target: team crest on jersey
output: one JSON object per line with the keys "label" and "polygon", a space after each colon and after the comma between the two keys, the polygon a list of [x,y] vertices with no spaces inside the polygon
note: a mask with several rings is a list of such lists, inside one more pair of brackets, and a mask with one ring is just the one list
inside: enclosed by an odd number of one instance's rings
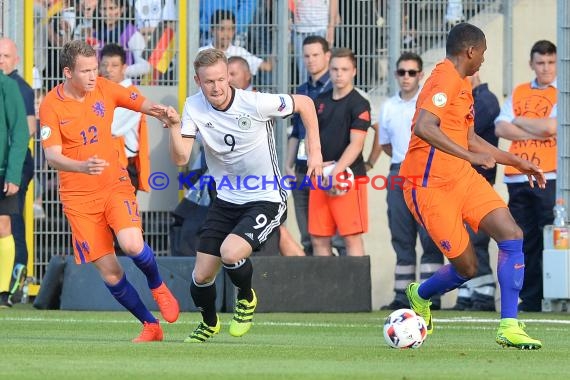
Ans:
{"label": "team crest on jersey", "polygon": [[432,98],[432,101],[435,106],[440,108],[444,107],[447,101],[447,97],[445,93],[441,92],[438,92],[440,93],[436,93]]}
{"label": "team crest on jersey", "polygon": [[243,130],[249,130],[251,127],[251,120],[249,116],[247,115],[243,116],[241,116],[238,120],[238,127]]}
{"label": "team crest on jersey", "polygon": [[134,101],[135,100],[138,98],[138,94],[135,92],[131,92],[130,97],[130,99]]}
{"label": "team crest on jersey", "polygon": [[452,247],[451,248],[451,243],[447,240],[443,240],[439,242],[441,243],[440,244],[441,248],[445,250],[446,252],[450,252]]}
{"label": "team crest on jersey", "polygon": [[41,140],[47,140],[51,135],[51,129],[49,126],[45,125],[43,127],[42,125],[40,132]]}
{"label": "team crest on jersey", "polygon": [[103,102],[101,101],[97,101],[92,107],[93,112],[98,116],[100,117],[104,117],[105,113],[105,107]]}

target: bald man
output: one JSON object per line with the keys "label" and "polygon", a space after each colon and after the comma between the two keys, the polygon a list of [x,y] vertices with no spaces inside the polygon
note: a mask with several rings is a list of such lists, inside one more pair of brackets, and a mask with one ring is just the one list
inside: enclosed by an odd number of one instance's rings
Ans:
{"label": "bald man", "polygon": [[[27,267],[28,254],[25,237],[25,226],[23,218],[25,197],[30,182],[34,174],[34,163],[30,149],[27,149],[26,157],[24,163],[21,182],[18,192],[18,204],[19,214],[11,214],[11,227],[15,245],[14,277],[9,291],[10,295],[8,300],[10,304],[18,298],[13,295],[22,289],[27,274],[26,265]],[[19,62],[19,57],[16,44],[10,38],[0,38],[0,69],[7,76],[15,80],[17,84],[24,102],[27,123],[30,137],[34,136],[36,131],[36,123],[34,101],[34,91],[30,86],[18,73],[16,67]]]}

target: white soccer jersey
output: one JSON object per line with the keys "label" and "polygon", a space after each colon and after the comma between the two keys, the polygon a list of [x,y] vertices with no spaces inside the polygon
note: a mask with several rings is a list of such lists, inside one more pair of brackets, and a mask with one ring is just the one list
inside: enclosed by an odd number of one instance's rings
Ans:
{"label": "white soccer jersey", "polygon": [[218,110],[213,108],[201,91],[186,99],[182,117],[181,134],[185,137],[193,137],[199,130],[205,148],[206,160],[210,173],[215,180],[219,198],[225,201],[238,204],[256,201],[286,202],[287,192],[283,189],[281,175],[279,169],[273,131],[274,117],[287,117],[293,113],[294,103],[291,95],[254,92],[235,89],[230,104],[226,110]]}

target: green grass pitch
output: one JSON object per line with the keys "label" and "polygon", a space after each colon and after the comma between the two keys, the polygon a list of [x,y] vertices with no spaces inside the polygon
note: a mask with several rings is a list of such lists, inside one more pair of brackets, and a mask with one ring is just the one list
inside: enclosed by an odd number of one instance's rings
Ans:
{"label": "green grass pitch", "polygon": [[162,323],[165,334],[165,342],[134,345],[129,341],[140,332],[140,326],[127,312],[36,311],[28,305],[17,305],[11,309],[0,309],[0,379],[247,379],[498,379],[549,379],[568,378],[570,371],[570,313],[525,313],[520,316],[527,324],[530,335],[542,340],[544,347],[536,352],[501,348],[494,341],[499,315],[495,313],[477,313],[438,311],[434,313],[435,331],[418,350],[394,350],[385,345],[382,333],[383,322],[388,312],[344,314],[256,314],[252,330],[242,338],[232,338],[227,331],[231,314],[222,314],[222,332],[206,344],[190,344],[181,342],[199,322],[198,313],[183,313],[175,324]]}

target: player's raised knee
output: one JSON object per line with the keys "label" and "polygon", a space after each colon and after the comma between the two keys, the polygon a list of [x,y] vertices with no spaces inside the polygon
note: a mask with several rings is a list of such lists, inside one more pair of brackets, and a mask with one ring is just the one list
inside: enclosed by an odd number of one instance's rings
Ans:
{"label": "player's raised knee", "polygon": [[129,256],[135,256],[141,253],[144,247],[144,241],[140,240],[140,241],[135,240],[129,241],[124,241],[120,243],[121,248],[124,253]]}

